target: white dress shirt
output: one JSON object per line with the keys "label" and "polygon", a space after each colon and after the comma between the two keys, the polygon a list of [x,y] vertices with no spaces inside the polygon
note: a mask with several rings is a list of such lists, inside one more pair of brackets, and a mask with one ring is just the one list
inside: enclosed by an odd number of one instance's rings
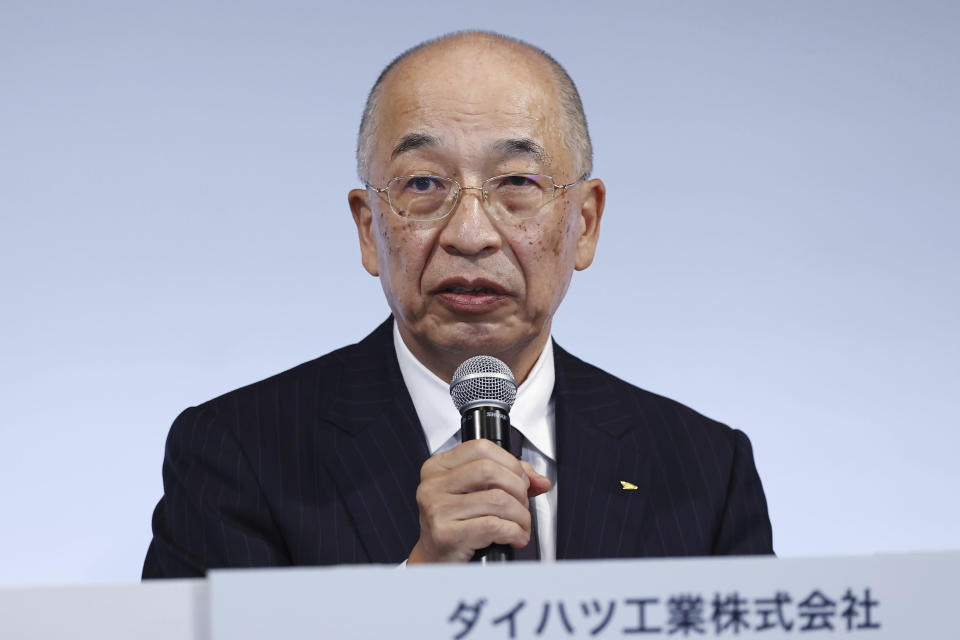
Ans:
{"label": "white dress shirt", "polygon": [[[556,556],[556,516],[557,494],[555,417],[552,398],[555,376],[552,339],[548,339],[544,349],[527,377],[517,390],[517,398],[510,412],[510,423],[524,435],[521,458],[532,465],[535,470],[549,479],[552,485],[548,493],[533,498],[534,516],[538,538],[541,561],[554,561]],[[423,429],[431,455],[452,449],[460,443],[460,416],[450,396],[449,385],[424,366],[412,353],[404,342],[394,321],[394,344],[402,376]]]}

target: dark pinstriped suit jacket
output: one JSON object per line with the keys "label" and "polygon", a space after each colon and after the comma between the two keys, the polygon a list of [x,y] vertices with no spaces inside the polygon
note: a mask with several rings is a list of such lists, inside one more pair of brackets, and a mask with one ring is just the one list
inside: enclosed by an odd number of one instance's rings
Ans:
{"label": "dark pinstriped suit jacket", "polygon": [[[421,466],[428,456],[425,438],[399,371],[389,319],[361,342],[182,412],[170,429],[163,468],[165,494],[154,511],[152,539],[143,568],[143,578],[203,575],[207,568],[352,563],[401,563],[420,535],[415,494]],[[555,347],[555,396],[557,441],[558,507],[557,555],[558,559],[772,553],[771,529],[764,495],[747,437],[684,406],[621,381]],[[639,485],[637,490],[622,490],[620,479]]]}

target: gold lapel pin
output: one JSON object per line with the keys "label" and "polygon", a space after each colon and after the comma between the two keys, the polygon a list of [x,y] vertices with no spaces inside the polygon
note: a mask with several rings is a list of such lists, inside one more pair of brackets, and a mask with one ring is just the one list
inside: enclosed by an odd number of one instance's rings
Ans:
{"label": "gold lapel pin", "polygon": [[638,486],[630,482],[624,480],[620,480],[622,490],[637,490]]}

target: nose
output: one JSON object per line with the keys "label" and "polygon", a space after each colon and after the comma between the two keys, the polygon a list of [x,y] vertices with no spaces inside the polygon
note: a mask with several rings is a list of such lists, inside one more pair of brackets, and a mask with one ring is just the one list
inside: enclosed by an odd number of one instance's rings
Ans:
{"label": "nose", "polygon": [[476,187],[463,187],[457,205],[447,218],[439,238],[440,246],[449,253],[465,256],[479,256],[494,252],[501,247],[502,237],[485,209],[481,189]]}

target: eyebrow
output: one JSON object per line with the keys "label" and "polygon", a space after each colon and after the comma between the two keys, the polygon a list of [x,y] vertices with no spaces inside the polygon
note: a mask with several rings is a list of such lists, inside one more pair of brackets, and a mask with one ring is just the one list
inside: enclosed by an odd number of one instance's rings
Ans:
{"label": "eyebrow", "polygon": [[526,155],[533,156],[541,165],[545,165],[549,164],[549,156],[543,147],[532,139],[526,138],[521,138],[517,139],[503,139],[494,144],[494,149],[507,156]]}
{"label": "eyebrow", "polygon": [[407,152],[419,149],[424,147],[435,146],[439,144],[439,139],[431,135],[420,133],[411,133],[404,136],[391,152],[391,161],[400,155]]}

